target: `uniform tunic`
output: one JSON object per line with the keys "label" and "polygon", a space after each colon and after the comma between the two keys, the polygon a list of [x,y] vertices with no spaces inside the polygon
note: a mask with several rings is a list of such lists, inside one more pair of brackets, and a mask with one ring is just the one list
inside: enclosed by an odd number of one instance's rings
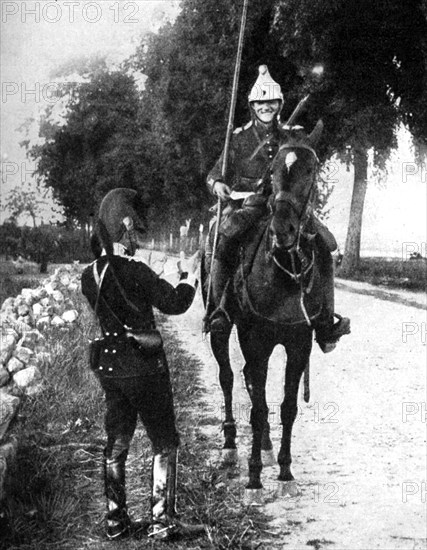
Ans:
{"label": "uniform tunic", "polygon": [[[225,182],[235,192],[251,192],[256,193],[243,200],[229,200],[223,212],[219,232],[224,237],[217,251],[217,257],[225,261],[227,257],[234,254],[236,245],[252,226],[256,226],[260,220],[267,212],[266,204],[272,189],[271,184],[271,165],[279,146],[279,131],[274,122],[270,130],[256,121],[251,121],[242,128],[237,128],[232,135]],[[223,179],[221,174],[224,151],[207,177],[207,185],[212,194],[215,182]]]}
{"label": "uniform tunic", "polygon": [[[101,356],[95,371],[105,392],[107,408],[105,426],[108,438],[107,447],[107,457],[111,452],[117,439],[129,443],[135,430],[138,414],[144,424],[155,451],[160,452],[168,448],[176,448],[179,440],[175,425],[172,393],[167,362],[163,349],[149,356],[143,353],[134,339],[127,337],[123,323],[134,330],[154,328],[153,306],[167,314],[181,314],[189,308],[195,295],[195,288],[183,280],[175,287],[157,276],[146,264],[120,256],[113,256],[112,260],[114,271],[128,299],[139,308],[140,313],[135,312],[124,300],[109,266],[107,269],[102,284],[101,298],[98,303],[97,312],[103,334]],[[95,305],[98,289],[94,276],[93,264],[84,270],[82,277],[82,291],[93,309]],[[103,256],[95,264],[99,276],[107,262],[107,257]]]}
{"label": "uniform tunic", "polygon": [[[232,135],[231,139],[227,173],[224,181],[235,191],[257,192],[268,195],[271,191],[269,173],[270,166],[278,150],[279,142],[279,135],[277,126],[273,125],[272,129],[268,130],[261,124],[251,121],[242,128],[237,128]],[[208,175],[207,181],[208,187],[212,193],[215,181],[223,179],[221,173],[224,151]],[[257,149],[264,140],[267,140],[261,149],[253,156]]]}

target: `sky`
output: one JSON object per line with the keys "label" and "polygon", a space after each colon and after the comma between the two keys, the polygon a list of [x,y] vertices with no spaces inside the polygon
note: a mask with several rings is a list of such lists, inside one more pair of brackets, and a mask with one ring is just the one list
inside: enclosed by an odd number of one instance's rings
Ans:
{"label": "sky", "polygon": [[[29,117],[34,116],[52,100],[48,93],[54,88],[50,74],[54,69],[73,57],[98,54],[105,55],[111,65],[117,64],[133,52],[142,35],[148,32],[155,32],[166,19],[173,19],[179,10],[179,1],[159,0],[112,1],[108,0],[89,1],[41,0],[11,1],[1,0],[1,124],[2,198],[12,187],[32,185],[31,172],[34,166],[25,158],[25,150],[18,145],[24,136],[15,130]],[[426,240],[427,166],[416,167],[413,161],[409,135],[403,129],[399,133],[399,150],[394,154],[386,187],[382,188],[369,183],[364,214],[362,241],[362,253],[374,252],[386,255],[398,255],[403,243],[412,242],[421,250]],[[344,166],[337,164],[332,177],[335,183],[329,206],[331,210],[327,224],[336,236],[342,249],[344,245],[351,198],[353,171],[347,172]],[[44,212],[45,221],[53,219],[50,209]]]}

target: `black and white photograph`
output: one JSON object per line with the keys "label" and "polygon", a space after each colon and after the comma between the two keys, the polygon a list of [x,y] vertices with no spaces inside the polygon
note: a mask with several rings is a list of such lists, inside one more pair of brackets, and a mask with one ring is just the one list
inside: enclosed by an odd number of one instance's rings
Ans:
{"label": "black and white photograph", "polygon": [[0,377],[0,550],[427,550],[427,292],[427,0],[1,0]]}

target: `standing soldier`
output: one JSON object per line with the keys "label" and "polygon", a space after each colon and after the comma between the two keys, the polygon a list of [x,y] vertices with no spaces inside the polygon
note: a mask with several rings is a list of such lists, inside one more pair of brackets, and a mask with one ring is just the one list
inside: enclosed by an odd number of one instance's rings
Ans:
{"label": "standing soldier", "polygon": [[[279,84],[273,80],[266,65],[260,65],[258,77],[248,96],[248,101],[252,120],[242,128],[237,128],[233,133],[230,149],[227,174],[222,178],[223,152],[208,176],[207,185],[212,194],[227,203],[220,226],[214,262],[211,268],[212,275],[211,279],[213,303],[219,305],[210,316],[209,323],[211,330],[229,330],[231,320],[225,305],[225,289],[235,270],[238,246],[251,227],[257,224],[268,212],[268,199],[272,191],[271,180],[271,170],[272,162],[278,150],[280,140],[279,117],[283,104],[283,95]],[[318,236],[316,240],[321,257],[321,270],[325,288],[325,302],[322,314],[315,325],[317,341],[324,352],[332,351],[341,336],[350,332],[350,319],[339,317],[339,321],[334,324],[334,282],[332,252],[337,246],[335,238],[321,222],[312,215],[311,222]]]}
{"label": "standing soldier", "polygon": [[181,280],[176,287],[161,279],[144,263],[133,258],[135,251],[142,245],[141,234],[146,230],[144,206],[135,190],[120,188],[109,191],[100,205],[97,236],[93,242],[96,261],[84,270],[82,277],[82,289],[101,324],[102,338],[91,343],[91,366],[105,391],[107,444],[104,453],[104,483],[107,502],[106,531],[108,539],[117,539],[129,534],[131,524],[127,510],[125,484],[125,465],[130,444],[139,416],[144,424],[154,452],[152,472],[151,524],[148,535],[154,538],[168,538],[173,531],[190,532],[202,532],[202,526],[185,526],[174,517],[178,436],[176,428],[169,371],[160,334],[155,328],[153,306],[168,314],[181,314],[189,308],[195,295],[197,258],[193,257],[189,264],[189,273],[181,273]]}

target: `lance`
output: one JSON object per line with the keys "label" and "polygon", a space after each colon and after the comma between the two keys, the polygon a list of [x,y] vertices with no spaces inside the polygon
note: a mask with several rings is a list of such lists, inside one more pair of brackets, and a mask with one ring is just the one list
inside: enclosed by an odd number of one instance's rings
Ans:
{"label": "lance", "polygon": [[[221,170],[221,175],[224,182],[225,180],[228,167],[229,153],[231,140],[234,124],[234,117],[236,104],[242,54],[243,48],[244,36],[249,0],[244,0],[241,19],[237,51],[234,72],[229,113]],[[214,236],[211,261],[211,266],[207,292],[205,316],[203,326],[203,331],[208,332],[208,319],[212,290],[212,267],[215,258],[222,212],[222,206],[221,199],[218,197],[217,208],[217,219]]]}

